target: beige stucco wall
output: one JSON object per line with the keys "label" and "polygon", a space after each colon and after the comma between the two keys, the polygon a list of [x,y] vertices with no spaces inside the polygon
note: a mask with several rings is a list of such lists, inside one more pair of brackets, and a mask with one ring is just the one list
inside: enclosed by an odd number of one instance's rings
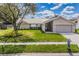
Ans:
{"label": "beige stucco wall", "polygon": [[79,29],[79,20],[78,18],[78,23],[76,24],[76,28]]}
{"label": "beige stucco wall", "polygon": [[20,27],[20,29],[29,29],[30,27],[30,25],[25,23],[22,23]]}
{"label": "beige stucco wall", "polygon": [[[21,23],[20,29],[30,29],[30,27],[40,27],[41,24],[33,24]],[[44,29],[44,26],[43,27]]]}
{"label": "beige stucco wall", "polygon": [[41,28],[43,29],[41,30],[45,32],[45,24],[42,24]]}
{"label": "beige stucco wall", "polygon": [[75,32],[76,27],[75,23],[72,27],[72,32]]}

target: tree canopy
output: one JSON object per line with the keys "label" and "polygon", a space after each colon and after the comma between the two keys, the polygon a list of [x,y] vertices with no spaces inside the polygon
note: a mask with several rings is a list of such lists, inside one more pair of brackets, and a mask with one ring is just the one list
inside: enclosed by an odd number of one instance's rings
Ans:
{"label": "tree canopy", "polygon": [[17,3],[19,4],[15,3],[3,3],[5,4],[1,4],[0,7],[0,19],[4,21],[6,21],[10,22],[13,26],[15,32],[17,29],[16,21],[20,18],[22,20],[25,16],[26,14],[30,13],[34,15],[34,13],[36,9],[36,8],[35,4],[31,3],[33,4],[29,3]]}

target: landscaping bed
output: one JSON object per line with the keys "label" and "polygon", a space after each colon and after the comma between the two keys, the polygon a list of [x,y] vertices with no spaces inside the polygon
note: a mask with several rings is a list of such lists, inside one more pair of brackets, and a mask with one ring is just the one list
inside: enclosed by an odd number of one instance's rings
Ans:
{"label": "landscaping bed", "polygon": [[11,37],[15,35],[12,33],[12,29],[8,29],[6,30],[0,30],[0,42],[5,42],[3,41],[10,42],[65,42],[66,40],[66,38],[60,34],[56,33],[50,33],[52,34],[46,33],[44,33],[40,30],[20,30],[17,32],[23,35],[16,37]]}
{"label": "landscaping bed", "polygon": [[[14,45],[5,45],[5,46],[0,45],[0,53],[6,53],[6,54],[10,54],[10,53],[67,53],[68,52],[67,45],[64,44],[64,45],[16,45],[15,47]],[[76,53],[76,52],[79,52],[79,48],[77,47],[77,45],[71,45],[71,52]],[[2,49],[2,47],[4,48]],[[3,50],[4,49],[4,50]],[[4,52],[3,52],[4,51]]]}

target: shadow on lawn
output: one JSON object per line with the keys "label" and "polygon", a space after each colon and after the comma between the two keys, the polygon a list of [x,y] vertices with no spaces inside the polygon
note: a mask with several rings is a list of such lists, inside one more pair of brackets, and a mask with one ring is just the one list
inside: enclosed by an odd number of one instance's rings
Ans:
{"label": "shadow on lawn", "polygon": [[6,35],[2,36],[0,36],[0,42],[34,42],[34,39],[30,38],[29,36],[25,36],[21,35],[16,37],[15,36],[11,36],[10,34],[10,36]]}

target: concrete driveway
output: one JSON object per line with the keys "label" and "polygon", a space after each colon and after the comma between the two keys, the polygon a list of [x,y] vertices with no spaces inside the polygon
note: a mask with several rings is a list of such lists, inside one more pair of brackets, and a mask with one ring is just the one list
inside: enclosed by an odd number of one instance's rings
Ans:
{"label": "concrete driveway", "polygon": [[76,44],[79,44],[79,34],[73,33],[61,33],[62,35],[68,39],[72,40],[70,41]]}

